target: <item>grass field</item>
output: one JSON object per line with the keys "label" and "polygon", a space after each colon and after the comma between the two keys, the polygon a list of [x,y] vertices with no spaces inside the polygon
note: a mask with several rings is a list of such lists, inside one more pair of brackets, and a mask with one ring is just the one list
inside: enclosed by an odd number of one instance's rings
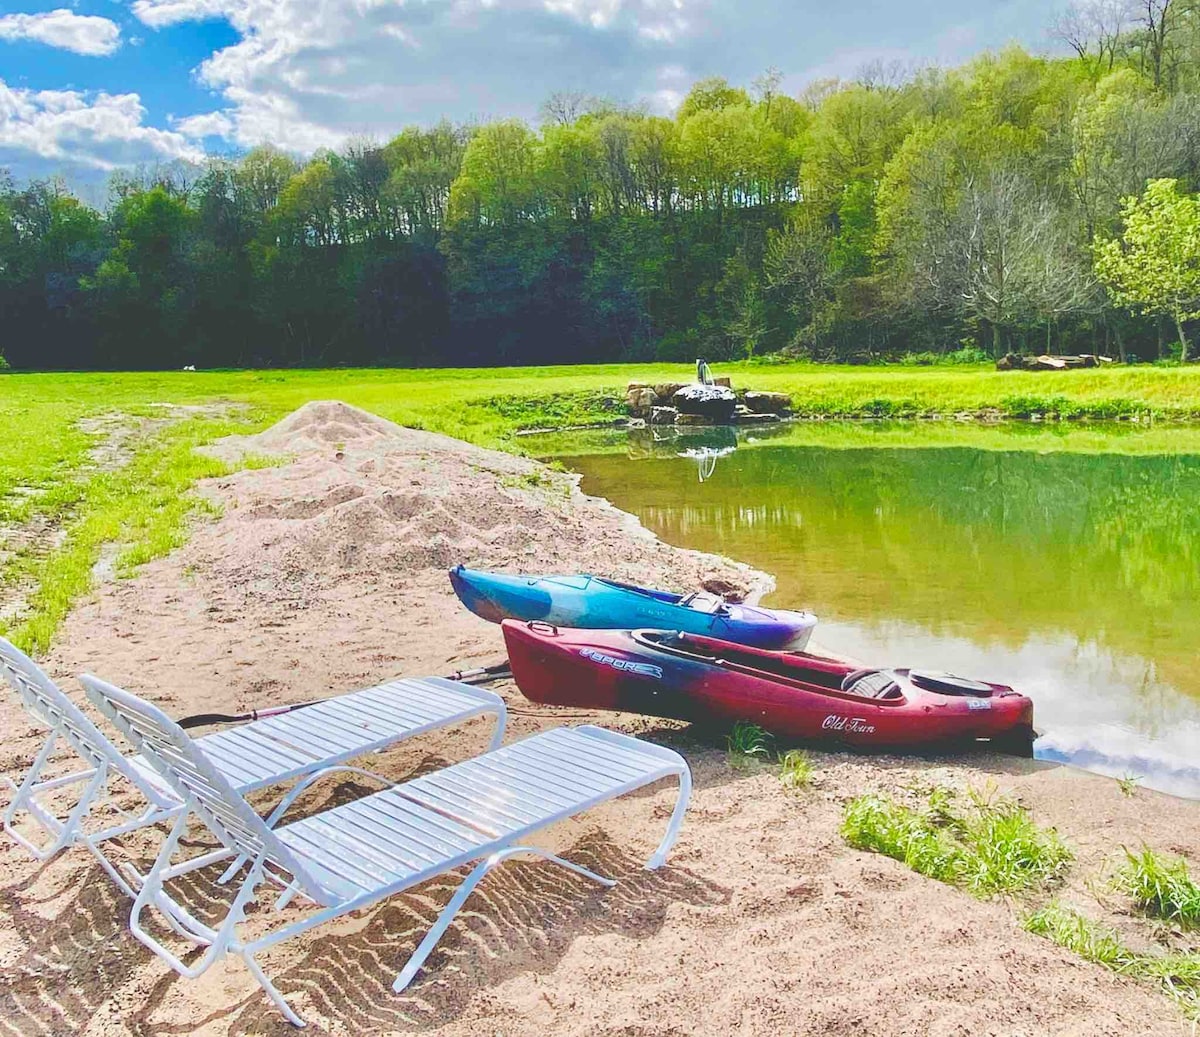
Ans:
{"label": "grass field", "polygon": [[[520,451],[525,446],[513,434],[523,428],[598,421],[622,416],[625,383],[690,380],[691,365],[602,365],[541,368],[442,370],[361,370],[84,374],[7,374],[0,376],[0,632],[33,649],[44,650],[72,603],[92,585],[94,567],[108,545],[118,545],[113,564],[119,575],[179,544],[198,501],[186,492],[197,479],[221,473],[221,464],[194,452],[194,447],[225,434],[258,430],[309,400],[338,398],[404,424],[450,434],[482,445]],[[958,413],[1105,419],[1139,416],[1182,421],[1200,420],[1200,369],[1107,369],[1058,373],[997,372],[988,368],[840,368],[799,364],[786,366],[721,365],[736,385],[791,393],[798,414],[815,417],[906,417]],[[111,415],[105,429],[135,429],[117,461],[95,457],[104,438],[87,424]]]}

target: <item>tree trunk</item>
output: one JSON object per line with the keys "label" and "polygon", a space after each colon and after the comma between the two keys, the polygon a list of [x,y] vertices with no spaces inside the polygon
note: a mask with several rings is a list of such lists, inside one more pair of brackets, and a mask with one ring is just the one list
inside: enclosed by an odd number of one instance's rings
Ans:
{"label": "tree trunk", "polygon": [[1119,360],[1124,365],[1127,361],[1124,341],[1119,323],[1114,322],[1112,326],[1117,344]]}
{"label": "tree trunk", "polygon": [[1188,359],[1188,342],[1185,335],[1181,318],[1177,313],[1175,316],[1175,323],[1177,328],[1181,349],[1181,363],[1187,363]]}
{"label": "tree trunk", "polygon": [[1001,330],[999,324],[993,323],[992,326],[993,352],[993,358],[998,359],[1004,355]]}

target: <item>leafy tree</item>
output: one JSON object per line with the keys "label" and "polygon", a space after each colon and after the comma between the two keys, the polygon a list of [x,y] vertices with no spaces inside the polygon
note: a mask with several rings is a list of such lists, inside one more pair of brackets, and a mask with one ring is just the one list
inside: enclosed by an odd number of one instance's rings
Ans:
{"label": "leafy tree", "polygon": [[1174,321],[1179,337],[1182,361],[1188,361],[1189,346],[1183,322],[1200,318],[1200,201],[1196,196],[1179,193],[1177,180],[1158,179],[1150,182],[1142,196],[1126,198],[1123,208],[1124,231],[1121,237],[1097,242],[1095,269],[1116,303],[1146,313],[1168,316]]}

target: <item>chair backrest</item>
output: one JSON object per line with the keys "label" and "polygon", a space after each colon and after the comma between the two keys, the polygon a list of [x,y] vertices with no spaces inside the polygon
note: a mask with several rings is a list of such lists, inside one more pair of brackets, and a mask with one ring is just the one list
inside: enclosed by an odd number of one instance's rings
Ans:
{"label": "chair backrest", "polygon": [[89,698],[130,741],[191,809],[196,811],[227,848],[254,860],[262,857],[291,874],[306,894],[320,900],[329,898],[326,892],[244,799],[217,770],[190,736],[155,705],[89,674],[79,677]]}
{"label": "chair backrest", "polygon": [[63,737],[73,749],[91,765],[96,767],[105,766],[122,775],[156,806],[165,807],[174,805],[168,800],[134,768],[111,741],[49,677],[35,662],[4,638],[0,638],[0,673],[16,691],[26,709],[40,722]]}

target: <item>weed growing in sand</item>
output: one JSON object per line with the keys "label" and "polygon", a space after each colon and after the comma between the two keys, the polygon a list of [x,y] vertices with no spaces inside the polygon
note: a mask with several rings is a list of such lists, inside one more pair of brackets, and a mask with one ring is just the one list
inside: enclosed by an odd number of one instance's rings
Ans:
{"label": "weed growing in sand", "polygon": [[1141,852],[1136,854],[1126,850],[1126,862],[1116,877],[1116,887],[1129,896],[1149,915],[1188,927],[1200,927],[1200,886],[1190,875],[1187,863],[1182,857],[1172,861],[1165,860],[1148,847],[1144,847]]}
{"label": "weed growing in sand", "polygon": [[1027,931],[1046,938],[1082,957],[1116,972],[1157,984],[1162,991],[1174,999],[1191,1019],[1200,1018],[1200,953],[1172,953],[1161,955],[1139,954],[1126,946],[1116,931],[1057,903],[1052,903],[1027,918],[1023,924]]}
{"label": "weed growing in sand", "polygon": [[1126,775],[1116,780],[1122,794],[1128,797],[1132,797],[1136,792],[1140,782],[1140,776],[1132,775]]}
{"label": "weed growing in sand", "polygon": [[758,725],[745,721],[738,721],[727,738],[728,758],[730,765],[736,768],[743,768],[754,762],[764,762],[769,756],[772,736]]}
{"label": "weed growing in sand", "polygon": [[785,788],[792,791],[798,791],[808,788],[812,783],[814,776],[815,768],[808,754],[800,750],[793,749],[785,753],[780,759],[780,779]]}
{"label": "weed growing in sand", "polygon": [[1070,861],[1072,855],[1053,830],[1039,828],[1023,807],[1009,799],[970,792],[965,806],[948,790],[934,789],[924,810],[915,810],[884,796],[863,795],[847,805],[842,827],[843,836],[855,847],[885,854],[903,862],[920,873],[960,887],[979,897],[1013,893],[1044,885],[1058,877]]}

